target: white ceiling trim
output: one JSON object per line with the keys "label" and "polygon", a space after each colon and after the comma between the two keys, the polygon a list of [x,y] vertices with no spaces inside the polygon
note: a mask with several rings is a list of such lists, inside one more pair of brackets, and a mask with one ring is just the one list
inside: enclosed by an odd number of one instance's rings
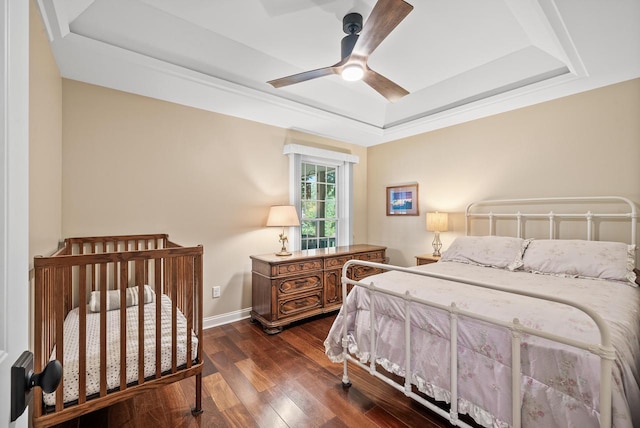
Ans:
{"label": "white ceiling trim", "polygon": [[568,61],[565,61],[572,73],[577,76],[584,77],[588,75],[586,68],[571,37],[566,25],[554,0],[537,0],[543,11],[548,23],[552,29],[551,33],[555,35],[558,43],[562,46],[562,49],[567,56]]}
{"label": "white ceiling trim", "polygon": [[71,33],[65,37],[64,43],[54,42],[53,47],[63,77],[210,111],[242,118],[288,129],[295,129],[321,136],[367,147],[516,109],[556,98],[558,88],[562,88],[563,97],[584,90],[584,85],[561,86],[582,78],[572,74],[562,76],[442,112],[385,129],[367,124],[213,77]]}
{"label": "white ceiling trim", "polygon": [[64,43],[53,42],[53,50],[63,77],[215,112],[243,118],[281,127],[306,129],[311,126],[317,134],[341,140],[331,129],[343,126],[361,145],[370,145],[371,141],[380,142],[382,137],[382,129],[307,106],[184,68],[71,33],[65,37]]}
{"label": "white ceiling trim", "polygon": [[60,39],[69,33],[69,29],[68,20],[60,9],[56,9],[52,0],[37,0],[39,8],[48,37],[50,42]]}
{"label": "white ceiling trim", "polygon": [[[530,4],[536,13],[522,18],[530,20],[523,27],[532,28],[549,27],[547,35],[538,39],[540,49],[565,64],[570,72],[520,87],[515,84],[502,86],[504,90],[487,91],[483,99],[462,96],[440,105],[442,110],[426,108],[427,112],[403,119],[401,114],[387,115],[386,124],[373,124],[297,101],[278,96],[276,92],[269,92],[245,86],[71,32],[69,15],[77,16],[95,0],[77,0],[73,8],[65,9],[64,3],[57,0],[38,0],[56,59],[63,77],[154,98],[289,129],[293,129],[363,146],[370,146],[496,114],[638,77],[639,73],[633,66],[594,76],[589,74],[555,1],[551,0],[538,0]],[[414,102],[423,99],[425,107],[430,100],[414,93]],[[535,39],[535,30],[530,30],[530,38]]]}

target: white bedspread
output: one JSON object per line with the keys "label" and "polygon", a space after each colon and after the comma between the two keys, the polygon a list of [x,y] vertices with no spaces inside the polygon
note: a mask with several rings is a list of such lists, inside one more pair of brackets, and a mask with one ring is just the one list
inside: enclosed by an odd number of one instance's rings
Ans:
{"label": "white bedspread", "polygon": [[[63,402],[67,403],[78,399],[79,345],[78,337],[79,321],[78,308],[74,308],[67,316],[64,323],[64,358],[63,369],[64,389]],[[100,322],[99,313],[87,313],[86,376],[87,397],[100,391]],[[120,386],[120,310],[107,311],[107,356],[106,367],[107,391]],[[138,381],[138,305],[127,307],[126,337],[127,355],[126,383]],[[155,302],[144,305],[144,374],[145,378],[155,374],[156,351],[155,314]],[[162,294],[161,307],[161,372],[170,370],[172,366],[171,354],[172,312],[172,303],[168,296]],[[187,336],[186,331],[187,324],[184,316],[178,309],[176,322],[177,330],[177,367],[186,363]],[[55,405],[55,393],[43,394],[45,405]],[[192,359],[197,358],[197,337],[192,331]],[[51,359],[55,359],[56,350],[54,349]]]}
{"label": "white bedspread", "polygon": [[[462,276],[478,281],[560,297],[587,305],[598,311],[610,326],[616,357],[613,367],[613,426],[617,428],[640,427],[640,289],[616,282],[548,276],[454,263],[441,262],[415,268],[450,275]],[[523,427],[598,427],[599,397],[599,358],[587,352],[526,334],[521,347],[522,361]],[[522,324],[586,342],[599,343],[599,332],[593,321],[582,312],[567,306],[457,283],[398,272],[388,272],[365,279],[379,287],[403,293],[407,290],[415,297],[446,305],[455,302],[458,307],[506,321],[517,317]],[[482,426],[506,427],[511,425],[511,336],[509,330],[460,316],[458,339],[458,370],[459,412],[470,414]],[[413,381],[423,393],[442,401],[450,402],[449,360],[449,315],[435,309],[412,306],[412,353]],[[377,362],[393,373],[404,376],[404,330],[403,301],[379,294],[375,299],[377,341],[376,346]],[[355,287],[347,298],[349,343],[350,351],[364,362],[370,358],[369,329],[369,298],[366,289]],[[342,308],[325,341],[326,354],[334,362],[342,362],[341,331],[345,316]]]}

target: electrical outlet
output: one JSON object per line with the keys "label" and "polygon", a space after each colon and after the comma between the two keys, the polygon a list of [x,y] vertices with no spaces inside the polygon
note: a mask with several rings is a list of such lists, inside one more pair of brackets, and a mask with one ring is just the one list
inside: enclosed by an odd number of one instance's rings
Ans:
{"label": "electrical outlet", "polygon": [[220,296],[220,286],[214,286],[212,289],[212,294],[213,298],[219,298]]}

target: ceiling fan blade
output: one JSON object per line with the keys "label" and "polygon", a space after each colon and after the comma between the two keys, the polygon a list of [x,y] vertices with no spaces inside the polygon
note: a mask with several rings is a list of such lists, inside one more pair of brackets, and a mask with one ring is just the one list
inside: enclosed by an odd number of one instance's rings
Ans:
{"label": "ceiling fan blade", "polygon": [[365,58],[369,56],[402,20],[413,10],[413,6],[402,0],[378,0],[366,22],[360,34],[352,53],[352,55]]}
{"label": "ceiling fan blade", "polygon": [[300,73],[277,79],[266,82],[270,84],[275,88],[278,88],[313,79],[325,76],[339,73],[339,69],[335,66],[331,66]]}
{"label": "ceiling fan blade", "polygon": [[410,93],[400,86],[390,80],[367,67],[362,80],[379,93],[391,102],[395,102]]}

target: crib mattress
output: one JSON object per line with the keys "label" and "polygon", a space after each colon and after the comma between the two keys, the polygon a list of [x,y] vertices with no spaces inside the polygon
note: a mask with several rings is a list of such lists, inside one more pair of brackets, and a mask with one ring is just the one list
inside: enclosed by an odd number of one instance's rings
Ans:
{"label": "crib mattress", "polygon": [[[79,311],[76,307],[67,316],[64,322],[64,350],[63,371],[64,386],[63,400],[65,404],[78,400],[79,344],[78,334],[79,328]],[[87,397],[100,392],[100,313],[87,313],[86,332],[86,393]],[[107,391],[120,386],[120,310],[107,311],[107,323],[106,371]],[[126,382],[130,383],[138,380],[138,306],[131,306],[126,309]],[[144,305],[144,378],[155,375],[156,349],[155,342],[156,306],[155,302]],[[172,366],[171,348],[172,328],[172,303],[168,296],[162,294],[161,303],[161,372],[169,371]],[[177,334],[177,367],[186,364],[187,335],[187,322],[183,314],[178,309],[176,322]],[[191,354],[194,361],[197,356],[198,337],[191,331],[192,339]],[[55,405],[55,393],[43,394],[45,406]],[[56,359],[56,349],[54,348],[51,359]]]}

